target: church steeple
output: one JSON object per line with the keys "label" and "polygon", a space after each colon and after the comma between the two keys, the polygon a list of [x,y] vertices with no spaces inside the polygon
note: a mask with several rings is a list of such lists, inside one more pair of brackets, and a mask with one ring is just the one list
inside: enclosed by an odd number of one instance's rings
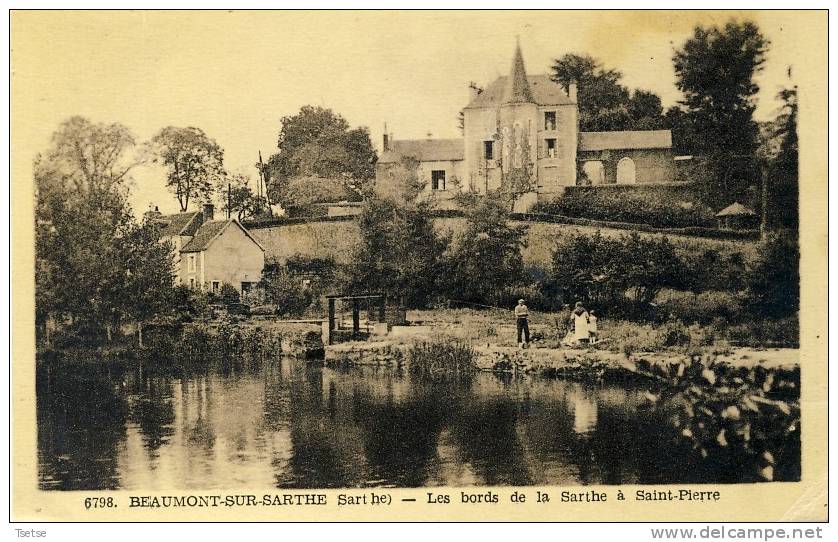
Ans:
{"label": "church steeple", "polygon": [[521,103],[534,102],[527,77],[519,40],[516,40],[516,48],[511,70],[504,91],[502,103]]}

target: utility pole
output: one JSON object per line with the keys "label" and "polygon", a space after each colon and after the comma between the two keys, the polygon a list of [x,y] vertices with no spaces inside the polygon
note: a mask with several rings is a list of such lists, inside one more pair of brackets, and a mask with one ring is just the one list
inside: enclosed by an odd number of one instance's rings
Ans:
{"label": "utility pole", "polygon": [[229,221],[231,214],[231,186],[230,182],[228,182],[227,193],[227,218]]}

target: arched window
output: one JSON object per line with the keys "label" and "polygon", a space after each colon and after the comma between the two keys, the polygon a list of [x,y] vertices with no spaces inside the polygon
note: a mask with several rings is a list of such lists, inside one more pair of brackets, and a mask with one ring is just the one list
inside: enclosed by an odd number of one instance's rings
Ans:
{"label": "arched window", "polygon": [[618,161],[616,182],[619,184],[632,184],[636,182],[636,171],[635,164],[632,159],[625,157]]}
{"label": "arched window", "polygon": [[583,172],[592,185],[599,185],[604,183],[604,171],[603,162],[596,160],[591,161],[585,161],[583,164]]}

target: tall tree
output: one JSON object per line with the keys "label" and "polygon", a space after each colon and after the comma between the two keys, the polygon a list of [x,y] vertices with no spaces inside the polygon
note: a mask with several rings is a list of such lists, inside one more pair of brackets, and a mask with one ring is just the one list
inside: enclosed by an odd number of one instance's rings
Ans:
{"label": "tall tree", "polygon": [[282,125],[278,139],[278,152],[268,160],[270,190],[273,195],[281,194],[291,178],[302,176],[339,178],[348,184],[360,188],[373,178],[377,156],[366,127],[350,128],[349,123],[340,115],[329,109],[313,106],[303,106],[297,115],[282,117]]}
{"label": "tall tree", "polygon": [[567,54],[555,61],[552,67],[552,79],[563,86],[567,90],[570,84],[575,82],[578,87],[578,96],[580,131],[638,130],[659,128],[662,123],[659,97],[649,91],[637,90],[632,93],[620,83],[623,74],[617,70],[604,68],[598,59],[586,54]]}
{"label": "tall tree", "polygon": [[[51,316],[61,321],[68,318],[89,332],[111,331],[123,316],[135,317],[150,306],[144,300],[153,295],[165,296],[171,285],[172,254],[147,236],[137,237],[137,227],[125,202],[130,166],[135,163],[130,155],[133,138],[125,126],[92,123],[80,117],[73,117],[61,125],[53,137],[51,147],[34,161],[36,193],[36,318],[41,325]],[[162,286],[153,289],[151,276],[163,276]]]}
{"label": "tall tree", "polygon": [[447,275],[443,255],[450,239],[437,235],[426,203],[410,204],[387,198],[374,198],[367,201],[359,218],[361,242],[356,249],[350,269],[352,276],[350,281],[353,289],[360,292],[381,291],[390,296],[404,297],[409,307],[424,307],[441,291],[443,278]]}
{"label": "tall tree", "polygon": [[82,116],[75,116],[63,121],[52,137],[50,149],[44,154],[38,156],[35,166],[36,188],[45,198],[52,189],[62,192],[72,191],[91,199],[104,198],[116,192],[123,193],[129,182],[129,173],[140,161],[132,157],[130,151],[135,146],[135,140],[129,129],[120,124],[94,123]]}
{"label": "tall tree", "polygon": [[536,190],[536,182],[534,174],[534,165],[531,158],[531,148],[529,142],[529,133],[522,131],[518,134],[514,127],[507,138],[501,136],[499,140],[502,148],[507,145],[511,148],[509,163],[504,165],[501,157],[498,162],[502,172],[501,191],[507,196],[510,211],[514,210],[514,206],[518,199],[525,194]]}
{"label": "tall tree", "polygon": [[502,291],[517,284],[523,276],[524,265],[521,252],[526,244],[526,226],[511,226],[508,222],[508,214],[503,200],[491,195],[483,199],[467,212],[467,224],[450,255],[450,271],[447,290],[452,298],[479,303],[493,304],[507,302],[502,297]]}
{"label": "tall tree", "polygon": [[754,82],[754,76],[761,71],[769,44],[755,23],[730,21],[723,27],[696,27],[693,34],[673,56],[677,87],[685,94],[682,103],[694,134],[695,152],[704,155],[708,160],[713,172],[711,192],[717,207],[742,197],[755,182],[758,174],[754,158],[758,143],[758,127],[753,118],[759,86]]}
{"label": "tall tree", "polygon": [[765,203],[767,207],[766,224],[768,228],[782,228],[797,229],[799,208],[798,203],[799,184],[798,177],[799,162],[798,153],[797,117],[798,113],[797,87],[780,90],[778,97],[783,104],[777,117],[773,122],[765,123],[759,154],[763,163],[763,170],[765,186]]}
{"label": "tall tree", "polygon": [[193,127],[181,128],[169,126],[161,130],[151,141],[149,145],[154,162],[161,163],[167,170],[166,186],[176,195],[181,211],[187,211],[191,202],[198,201],[208,201],[212,198],[213,188],[225,175],[223,163],[224,152],[217,142],[206,135],[201,129]]}

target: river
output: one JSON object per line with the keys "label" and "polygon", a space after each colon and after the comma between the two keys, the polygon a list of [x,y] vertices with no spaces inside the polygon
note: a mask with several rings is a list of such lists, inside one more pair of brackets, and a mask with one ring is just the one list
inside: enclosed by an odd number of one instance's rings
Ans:
{"label": "river", "polygon": [[639,484],[738,481],[739,473],[698,463],[690,449],[674,444],[664,412],[650,408],[642,390],[632,386],[598,385],[535,377],[501,377],[487,373],[453,379],[428,381],[391,369],[331,369],[288,359],[271,363],[255,372],[152,375],[133,370],[76,369],[37,376],[39,486],[43,489],[125,489],[166,490],[256,488],[411,487],[426,486]]}

